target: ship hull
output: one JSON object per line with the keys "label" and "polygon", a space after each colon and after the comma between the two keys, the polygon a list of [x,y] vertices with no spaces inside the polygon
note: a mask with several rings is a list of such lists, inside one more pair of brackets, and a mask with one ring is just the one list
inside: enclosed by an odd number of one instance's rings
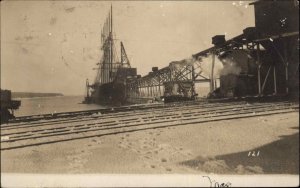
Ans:
{"label": "ship hull", "polygon": [[109,105],[118,106],[122,105],[126,103],[126,88],[124,84],[123,83],[119,83],[109,82],[111,83],[107,83],[96,86],[91,96],[92,103],[94,103],[102,105]]}

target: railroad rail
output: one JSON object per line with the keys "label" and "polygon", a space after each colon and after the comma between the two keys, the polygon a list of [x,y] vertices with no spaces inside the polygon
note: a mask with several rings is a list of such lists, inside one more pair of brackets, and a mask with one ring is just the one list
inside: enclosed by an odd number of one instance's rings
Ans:
{"label": "railroad rail", "polygon": [[130,111],[147,109],[152,108],[156,108],[163,107],[166,105],[162,103],[149,103],[151,104],[136,105],[132,105],[120,107],[109,107],[101,109],[91,110],[78,111],[68,112],[53,113],[36,115],[22,116],[16,118],[10,121],[9,123],[28,122],[34,121],[45,120],[55,119],[62,118],[66,118],[83,116],[90,115],[97,113],[105,114],[110,113],[123,112]]}
{"label": "railroad rail", "polygon": [[212,99],[200,98],[195,101],[176,102],[164,104],[165,103],[155,103],[143,104],[131,105],[119,107],[110,107],[102,109],[90,110],[79,111],[67,112],[53,113],[24,116],[17,117],[9,121],[9,124],[15,123],[37,121],[41,121],[45,120],[47,121],[55,119],[68,118],[70,118],[75,117],[76,119],[81,116],[85,116],[94,114],[98,113],[103,114],[123,112],[152,109],[155,108],[155,109],[160,108],[164,108],[172,106],[183,106],[196,105],[200,103],[220,103],[244,101],[251,102],[256,101],[254,102],[261,101],[281,101],[285,99],[275,98],[274,98],[267,96],[266,98],[262,97],[256,98],[258,97],[246,97],[239,99],[231,99],[233,98],[225,99],[227,98],[219,99]]}
{"label": "railroad rail", "polygon": [[148,105],[140,106],[142,108],[132,108],[128,111],[124,110],[128,107],[121,108],[120,112],[117,110],[113,113],[100,113],[98,111],[79,113],[80,118],[74,116],[74,114],[51,119],[44,121],[27,121],[11,123],[1,127],[1,150],[7,150],[40,145],[79,139],[129,132],[158,128],[208,122],[234,119],[285,113],[299,111],[299,104],[296,102],[283,101],[267,102],[262,103],[258,102],[250,103],[246,101],[238,101],[225,103],[219,102],[198,101],[193,103],[163,104]]}

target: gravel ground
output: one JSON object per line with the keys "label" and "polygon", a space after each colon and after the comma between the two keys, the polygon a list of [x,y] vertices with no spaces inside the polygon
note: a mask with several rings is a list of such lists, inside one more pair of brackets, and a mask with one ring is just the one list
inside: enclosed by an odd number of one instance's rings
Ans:
{"label": "gravel ground", "polygon": [[202,174],[206,173],[223,174],[299,174],[299,112],[292,113],[223,121],[156,129],[77,140],[12,150],[1,151],[1,172],[28,173],[99,173],[156,174]]}

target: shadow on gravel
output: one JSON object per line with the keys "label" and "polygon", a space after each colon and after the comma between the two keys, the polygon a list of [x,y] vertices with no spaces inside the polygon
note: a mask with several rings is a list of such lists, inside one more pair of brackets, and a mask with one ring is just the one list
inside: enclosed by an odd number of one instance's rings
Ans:
{"label": "shadow on gravel", "polygon": [[[186,161],[181,162],[180,164],[208,173],[225,174],[299,174],[299,133],[294,134],[286,136],[281,136],[281,139],[257,148],[252,149],[249,157],[249,151],[240,152],[212,157],[206,157],[200,156],[194,159]],[[251,156],[253,151],[255,156]]]}

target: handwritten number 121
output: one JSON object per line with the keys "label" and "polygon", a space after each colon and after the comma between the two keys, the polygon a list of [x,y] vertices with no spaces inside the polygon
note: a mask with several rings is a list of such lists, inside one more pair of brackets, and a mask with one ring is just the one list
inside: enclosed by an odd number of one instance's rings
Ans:
{"label": "handwritten number 121", "polygon": [[252,156],[253,157],[258,157],[260,153],[260,151],[249,151],[248,153],[248,157]]}

